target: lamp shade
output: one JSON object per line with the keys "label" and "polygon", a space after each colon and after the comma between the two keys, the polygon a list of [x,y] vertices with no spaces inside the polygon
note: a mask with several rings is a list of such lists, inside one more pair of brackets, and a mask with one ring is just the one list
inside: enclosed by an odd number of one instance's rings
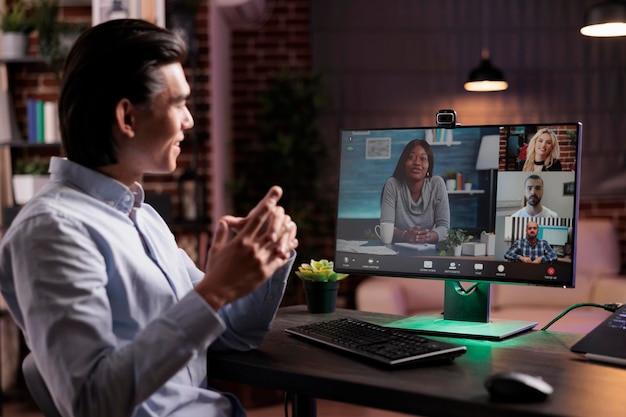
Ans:
{"label": "lamp shade", "polygon": [[478,154],[476,165],[476,170],[484,170],[499,169],[499,153],[500,135],[487,135],[482,137]]}
{"label": "lamp shade", "polygon": [[502,72],[491,64],[488,50],[483,49],[482,58],[480,65],[471,71],[465,84],[464,85],[465,90],[473,92],[479,92],[500,91],[508,89],[508,84],[506,81]]}
{"label": "lamp shade", "polygon": [[580,30],[582,35],[594,37],[611,37],[626,36],[626,0],[607,0],[590,7],[585,14],[585,24]]}

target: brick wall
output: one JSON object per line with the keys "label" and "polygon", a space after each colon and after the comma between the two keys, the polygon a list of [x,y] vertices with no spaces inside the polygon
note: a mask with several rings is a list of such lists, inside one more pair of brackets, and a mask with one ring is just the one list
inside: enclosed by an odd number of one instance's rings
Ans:
{"label": "brick wall", "polygon": [[253,150],[259,146],[255,117],[259,109],[258,98],[259,92],[264,89],[266,80],[277,71],[284,67],[301,70],[311,69],[311,58],[309,32],[309,0],[278,0],[271,3],[271,13],[267,21],[254,30],[238,30],[233,33],[232,41],[233,99],[233,158],[235,175],[245,178],[246,186],[259,187],[254,192],[248,193],[252,196],[262,195],[267,188],[261,181],[253,181],[262,171],[264,161],[258,161]]}

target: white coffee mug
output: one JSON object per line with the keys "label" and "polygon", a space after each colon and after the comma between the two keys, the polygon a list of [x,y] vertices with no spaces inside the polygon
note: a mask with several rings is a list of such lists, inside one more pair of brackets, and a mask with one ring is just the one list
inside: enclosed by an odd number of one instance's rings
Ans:
{"label": "white coffee mug", "polygon": [[394,227],[394,223],[388,222],[383,222],[379,224],[381,225],[376,225],[374,229],[376,234],[383,244],[390,244],[393,239]]}

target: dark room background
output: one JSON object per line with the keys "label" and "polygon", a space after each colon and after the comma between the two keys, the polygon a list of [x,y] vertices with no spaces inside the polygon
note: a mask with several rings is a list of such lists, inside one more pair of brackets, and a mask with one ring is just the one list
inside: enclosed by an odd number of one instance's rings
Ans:
{"label": "dark room background", "polygon": [[[626,38],[588,38],[579,33],[586,8],[598,1],[540,0],[312,0],[311,5],[311,30],[314,66],[322,75],[329,102],[322,115],[326,140],[335,141],[339,128],[402,127],[433,125],[436,111],[440,109],[455,109],[462,124],[532,123],[581,121],[583,125],[582,198],[623,194],[626,190],[626,97]],[[509,84],[508,91],[474,94],[463,90],[469,71],[479,65],[482,47],[488,47],[493,65],[502,70]]]}

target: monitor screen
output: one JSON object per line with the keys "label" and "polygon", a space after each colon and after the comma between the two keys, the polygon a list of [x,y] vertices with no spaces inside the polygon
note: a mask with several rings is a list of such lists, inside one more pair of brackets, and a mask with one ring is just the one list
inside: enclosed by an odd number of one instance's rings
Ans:
{"label": "monitor screen", "polygon": [[[338,272],[384,276],[441,279],[452,282],[450,292],[459,291],[459,282],[471,282],[481,284],[472,288],[482,288],[488,320],[488,284],[523,284],[556,287],[574,287],[575,247],[563,252],[562,246],[574,242],[578,205],[578,180],[582,123],[568,123],[488,125],[447,128],[433,127],[341,130],[337,220],[336,227],[335,268]],[[448,307],[447,289],[445,312],[455,319],[475,321],[463,306]],[[462,309],[461,317],[456,317],[452,310]]]}
{"label": "monitor screen", "polygon": [[538,239],[542,239],[547,241],[552,247],[565,246],[569,241],[569,232],[570,228],[566,226],[541,226],[539,228]]}

